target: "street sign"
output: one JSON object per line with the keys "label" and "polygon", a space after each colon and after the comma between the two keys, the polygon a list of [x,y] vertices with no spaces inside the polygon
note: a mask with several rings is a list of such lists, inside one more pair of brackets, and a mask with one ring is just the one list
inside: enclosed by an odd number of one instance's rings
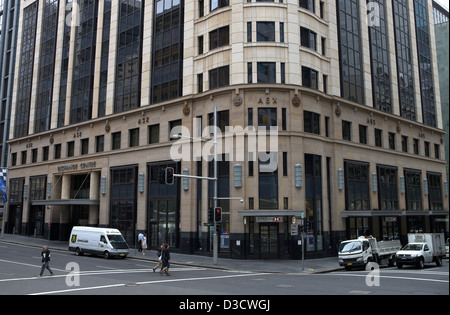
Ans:
{"label": "street sign", "polygon": [[291,224],[291,236],[295,236],[298,235],[298,224]]}

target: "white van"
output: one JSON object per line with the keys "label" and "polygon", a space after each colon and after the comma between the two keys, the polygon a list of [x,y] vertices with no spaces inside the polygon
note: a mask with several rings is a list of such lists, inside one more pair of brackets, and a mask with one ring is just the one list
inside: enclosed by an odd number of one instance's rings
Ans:
{"label": "white van", "polygon": [[100,228],[80,226],[75,226],[72,230],[69,242],[69,251],[73,251],[76,255],[80,255],[87,253],[98,255],[102,255],[106,258],[117,256],[124,258],[129,254],[129,248],[120,231],[116,229],[108,228]]}

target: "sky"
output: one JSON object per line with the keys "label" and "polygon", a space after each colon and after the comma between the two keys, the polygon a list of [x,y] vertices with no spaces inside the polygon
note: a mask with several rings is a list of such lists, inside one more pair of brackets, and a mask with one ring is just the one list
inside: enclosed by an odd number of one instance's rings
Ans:
{"label": "sky", "polygon": [[434,0],[438,3],[443,7],[447,9],[448,11],[449,9],[449,0]]}

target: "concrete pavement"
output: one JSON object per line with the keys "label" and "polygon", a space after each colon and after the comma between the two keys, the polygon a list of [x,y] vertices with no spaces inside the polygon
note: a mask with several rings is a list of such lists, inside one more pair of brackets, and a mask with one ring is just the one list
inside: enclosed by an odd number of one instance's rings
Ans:
{"label": "concrete pavement", "polygon": [[[245,260],[222,258],[218,258],[217,264],[213,264],[213,258],[208,256],[183,254],[171,252],[171,263],[180,265],[213,268],[227,270],[232,270],[256,272],[281,273],[321,273],[344,269],[339,266],[337,257],[333,257],[305,260],[304,267],[302,260]],[[51,241],[39,238],[8,234],[4,234],[4,238],[0,238],[0,242],[14,243],[20,245],[25,245],[39,247],[45,245],[51,250],[63,250],[68,251],[68,242],[56,241]],[[144,255],[132,247],[128,257],[143,260],[157,262],[156,250],[147,250]]]}

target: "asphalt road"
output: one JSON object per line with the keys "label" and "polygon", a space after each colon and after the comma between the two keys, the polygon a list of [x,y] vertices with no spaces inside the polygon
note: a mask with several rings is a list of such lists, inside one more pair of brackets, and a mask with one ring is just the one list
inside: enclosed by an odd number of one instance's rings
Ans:
{"label": "asphalt road", "polygon": [[[161,276],[158,272],[154,273],[152,269],[155,263],[133,259],[107,259],[88,256],[76,256],[71,252],[53,250],[51,254],[51,267],[55,273],[51,277],[46,269],[43,278],[37,278],[41,267],[40,248],[0,242],[0,294],[5,295],[131,295],[178,296],[169,307],[181,309],[190,305],[194,307],[209,307],[208,301],[214,301],[207,296],[216,295],[222,296],[209,310],[218,310],[249,309],[248,297],[251,297],[255,307],[264,308],[274,308],[277,301],[274,296],[307,295],[449,295],[449,260],[444,260],[443,266],[437,267],[433,264],[421,270],[408,267],[399,270],[395,268],[384,268],[370,272],[366,271],[343,271],[320,274],[296,274],[244,272],[172,265],[170,272],[172,276]],[[263,302],[269,300],[269,306]]]}

